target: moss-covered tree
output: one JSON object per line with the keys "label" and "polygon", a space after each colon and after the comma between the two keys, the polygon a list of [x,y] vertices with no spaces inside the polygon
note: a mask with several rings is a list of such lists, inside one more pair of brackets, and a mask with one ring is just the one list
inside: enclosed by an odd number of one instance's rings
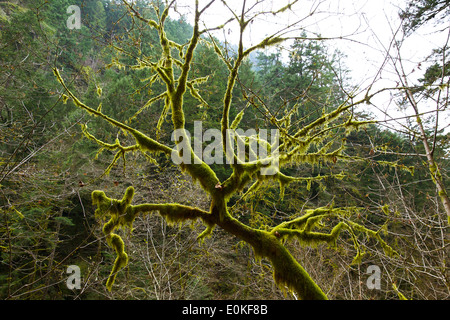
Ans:
{"label": "moss-covered tree", "polygon": [[[230,210],[229,203],[231,198],[239,194],[243,197],[258,190],[265,182],[272,181],[279,183],[281,199],[287,184],[298,183],[307,188],[313,183],[329,179],[345,179],[345,173],[333,173],[311,177],[296,177],[284,173],[281,169],[305,163],[314,164],[359,161],[367,161],[363,158],[347,155],[345,137],[350,132],[360,128],[369,122],[356,120],[352,111],[355,106],[370,100],[369,96],[355,103],[350,95],[343,103],[324,109],[322,115],[299,127],[290,121],[301,105],[301,100],[280,106],[284,113],[272,113],[278,108],[269,108],[257,97],[245,97],[247,105],[257,107],[273,129],[277,132],[278,141],[257,136],[246,137],[236,133],[231,138],[229,130],[237,129],[246,109],[233,110],[234,90],[239,79],[239,72],[250,53],[279,44],[290,38],[282,32],[268,36],[256,45],[245,47],[243,34],[252,22],[262,11],[256,12],[254,7],[247,7],[244,1],[240,12],[233,11],[224,0],[224,9],[232,13],[232,20],[239,25],[240,37],[236,54],[230,57],[209,33],[225,26],[205,27],[199,18],[214,4],[214,0],[200,8],[199,1],[195,1],[193,32],[188,43],[178,43],[169,37],[166,29],[169,13],[176,1],[168,1],[165,8],[154,5],[156,18],[151,18],[135,9],[132,3],[123,1],[135,23],[142,23],[157,31],[159,38],[160,54],[156,56],[146,56],[141,52],[137,55],[117,46],[115,48],[128,59],[135,58],[134,70],[147,69],[153,74],[148,79],[150,86],[158,80],[165,88],[153,96],[137,113],[137,117],[152,105],[161,105],[161,119],[153,136],[133,127],[132,121],[119,121],[103,112],[101,107],[91,107],[80,101],[64,81],[64,75],[55,67],[54,74],[64,89],[63,101],[71,99],[75,105],[95,117],[102,119],[134,139],[135,144],[125,145],[118,137],[114,143],[100,141],[83,126],[85,135],[105,149],[116,152],[113,162],[106,172],[121,158],[124,162],[128,152],[142,152],[150,161],[155,162],[158,154],[185,159],[178,166],[203,188],[209,196],[211,206],[206,210],[177,203],[151,203],[133,204],[134,186],[127,187],[121,200],[108,197],[104,191],[97,190],[92,193],[93,204],[97,206],[95,213],[98,218],[107,219],[103,231],[109,244],[116,251],[117,257],[106,285],[111,291],[117,274],[129,261],[124,243],[116,231],[121,228],[132,228],[136,215],[157,212],[170,223],[177,224],[192,220],[201,220],[206,228],[197,238],[202,242],[217,226],[250,245],[258,258],[270,260],[275,281],[281,289],[293,291],[300,299],[327,299],[326,295],[289,251],[286,242],[294,239],[305,245],[327,244],[334,248],[341,232],[345,230],[353,241],[357,253],[354,262],[360,261],[364,253],[358,242],[358,234],[365,234],[377,240],[387,254],[392,255],[396,252],[382,239],[378,230],[374,231],[353,221],[352,216],[364,209],[353,207],[336,207],[331,203],[327,206],[298,212],[294,217],[273,226],[257,227],[248,225]],[[199,87],[208,81],[207,77],[196,78],[191,72],[197,46],[202,42],[211,47],[229,72],[221,107],[221,118],[220,127],[222,147],[231,168],[231,174],[225,179],[220,180],[214,170],[185,142],[189,140],[185,112],[185,100],[194,98],[202,106],[209,104],[202,96]],[[171,125],[178,134],[174,147],[157,140],[157,133],[167,116],[171,114]],[[230,139],[246,145],[245,159],[233,150],[226,148]],[[256,155],[250,145],[254,142],[260,146],[269,147],[269,153]],[[275,15],[290,9],[289,5],[270,13]],[[115,63],[124,67],[116,58]]]}

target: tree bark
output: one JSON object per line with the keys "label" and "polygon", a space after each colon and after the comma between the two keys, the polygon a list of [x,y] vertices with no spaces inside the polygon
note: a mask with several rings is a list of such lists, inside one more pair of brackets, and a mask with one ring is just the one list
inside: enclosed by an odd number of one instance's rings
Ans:
{"label": "tree bark", "polygon": [[419,112],[417,103],[411,91],[407,88],[406,93],[407,97],[414,110],[416,116],[416,120],[420,131],[421,136],[420,138],[423,144],[425,151],[430,173],[435,184],[440,198],[447,216],[448,223],[450,224],[450,200],[448,195],[438,166],[434,159],[432,150],[428,141],[424,127],[421,120]]}
{"label": "tree bark", "polygon": [[284,285],[289,290],[295,291],[299,299],[306,300],[328,300],[327,296],[313,280],[307,272],[297,261],[276,236],[266,231],[250,228],[229,215],[226,215],[221,221],[217,221],[217,225],[249,244],[253,247],[255,254],[257,258],[267,258],[271,263],[274,270],[274,280],[282,289]]}

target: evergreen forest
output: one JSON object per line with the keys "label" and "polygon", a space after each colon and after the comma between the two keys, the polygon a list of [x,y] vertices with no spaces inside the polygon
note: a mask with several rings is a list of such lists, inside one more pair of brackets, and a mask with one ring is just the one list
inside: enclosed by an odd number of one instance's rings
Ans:
{"label": "evergreen forest", "polygon": [[[450,57],[449,0],[404,1],[398,15],[402,22],[386,52],[383,67],[390,66],[397,83],[377,89],[376,81],[361,89],[351,70],[357,67],[324,36],[309,32],[301,20],[249,44],[242,35],[260,19],[294,12],[301,1],[291,1],[284,7],[277,1],[51,0],[11,0],[0,2],[0,299],[10,300],[238,300],[332,299],[339,300],[450,300],[449,248],[450,200],[450,118],[449,107]],[[401,45],[425,26],[432,26],[434,33],[446,34],[444,43],[437,43],[411,73],[401,55]],[[246,146],[242,163],[239,152],[219,157],[229,137],[226,129],[239,129],[250,134],[237,133],[229,139]],[[230,19],[222,25],[204,25],[201,18],[217,4]],[[278,158],[253,155],[254,145],[269,147],[269,153],[277,152]],[[278,131],[279,146],[258,134],[262,129]],[[389,92],[390,104],[382,107],[375,98]],[[326,1],[309,1],[313,16]],[[174,161],[174,155],[190,160],[188,164]],[[194,140],[198,129],[203,136],[199,146]],[[236,42],[225,40],[233,34],[241,34]],[[222,161],[206,162],[207,150],[211,158]],[[196,152],[199,148],[204,151],[202,160]],[[391,111],[403,112],[401,116],[392,116]]]}

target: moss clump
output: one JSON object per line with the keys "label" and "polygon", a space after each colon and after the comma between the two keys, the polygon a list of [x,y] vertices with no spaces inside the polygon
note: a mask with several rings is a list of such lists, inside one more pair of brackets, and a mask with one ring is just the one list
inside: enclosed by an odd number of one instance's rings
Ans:
{"label": "moss clump", "polygon": [[113,285],[117,274],[120,270],[128,264],[128,256],[124,250],[124,243],[120,236],[116,235],[117,234],[112,234],[109,240],[109,244],[115,249],[117,256],[114,262],[114,264],[111,272],[106,283],[106,287],[110,292]]}
{"label": "moss clump", "polygon": [[254,242],[259,244],[253,246],[254,251],[257,258],[267,257],[270,260],[274,270],[273,275],[274,280],[279,287],[283,290],[293,291],[297,293],[300,299],[305,300],[328,300],[327,296],[313,280],[307,272],[295,259],[284,245],[279,240],[276,236],[268,232],[262,231],[258,231],[255,237],[258,241]]}
{"label": "moss clump", "polygon": [[128,257],[124,249],[124,243],[121,237],[113,232],[115,229],[125,226],[131,229],[135,217],[134,210],[130,207],[132,199],[134,195],[134,187],[128,187],[121,201],[107,197],[103,191],[93,191],[92,196],[93,205],[98,205],[94,215],[98,218],[102,218],[110,216],[110,220],[104,224],[103,229],[102,229],[108,243],[115,251],[117,256],[114,263],[113,267],[106,284],[107,288],[110,292],[118,271],[128,264]]}
{"label": "moss clump", "polygon": [[123,240],[119,235],[114,233],[115,230],[122,228],[128,228],[132,230],[133,223],[137,215],[141,213],[145,214],[157,211],[170,225],[180,224],[186,221],[201,219],[207,227],[197,238],[201,243],[207,236],[211,235],[215,225],[209,213],[199,209],[178,204],[164,203],[166,204],[148,204],[132,205],[131,203],[134,196],[134,188],[131,186],[126,189],[123,199],[119,200],[110,198],[102,191],[97,190],[92,192],[92,203],[98,207],[95,211],[95,216],[100,219],[109,219],[103,226],[102,230],[106,237],[107,243],[116,251],[116,258],[110,274],[106,284],[108,290],[111,290],[118,272],[128,264],[128,256],[125,251],[125,246]]}
{"label": "moss clump", "polygon": [[[391,257],[399,254],[381,238],[379,231],[374,231],[346,219],[350,215],[361,210],[361,209],[353,207],[345,208],[340,208],[324,207],[322,208],[308,210],[305,214],[288,222],[284,222],[272,229],[271,233],[276,234],[281,240],[285,241],[294,238],[298,240],[301,245],[314,247],[321,243],[327,243],[330,247],[335,248],[337,239],[341,231],[345,229],[351,235],[354,245],[356,251],[356,255],[351,264],[360,264],[365,253],[360,246],[357,239],[356,232],[365,233],[368,237],[375,238],[379,243],[383,249],[386,255]],[[341,221],[333,227],[330,233],[326,233],[313,231],[314,228],[323,228],[321,221],[325,218],[330,218],[333,217],[346,221]]]}

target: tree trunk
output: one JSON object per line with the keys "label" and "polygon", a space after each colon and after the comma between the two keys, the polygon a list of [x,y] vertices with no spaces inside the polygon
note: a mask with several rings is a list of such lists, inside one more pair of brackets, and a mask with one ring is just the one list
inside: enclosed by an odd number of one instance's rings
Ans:
{"label": "tree trunk", "polygon": [[431,175],[434,182],[438,191],[438,194],[440,198],[447,216],[448,223],[450,224],[450,200],[445,187],[439,168],[434,159],[433,155],[433,151],[430,146],[427,138],[426,133],[421,120],[417,104],[411,91],[408,88],[406,91],[407,97],[413,108],[415,113],[418,126],[420,131],[421,137],[420,137],[425,149],[428,164]]}
{"label": "tree trunk", "polygon": [[306,271],[296,260],[276,236],[266,231],[250,228],[227,214],[222,220],[217,222],[220,227],[251,245],[257,258],[266,258],[270,260],[274,270],[274,280],[282,289],[284,285],[288,289],[296,292],[299,298],[303,300],[325,300],[328,298],[321,289],[312,279]]}

